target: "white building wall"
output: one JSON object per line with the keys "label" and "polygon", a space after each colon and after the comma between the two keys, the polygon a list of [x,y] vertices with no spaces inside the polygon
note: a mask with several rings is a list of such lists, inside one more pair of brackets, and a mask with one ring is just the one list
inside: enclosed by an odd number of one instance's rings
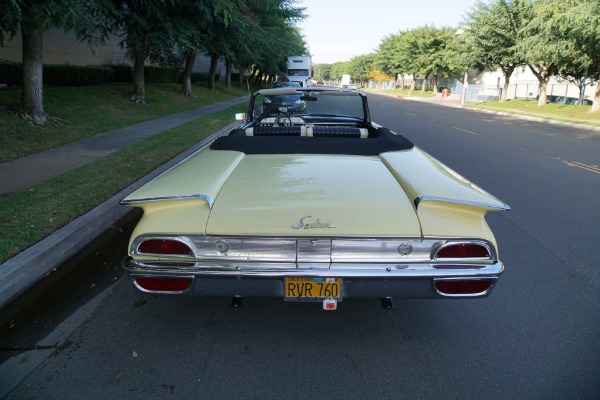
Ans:
{"label": "white building wall", "polygon": [[[534,98],[538,96],[539,81],[528,67],[518,67],[509,79],[508,99],[521,98]],[[550,79],[547,90],[548,96],[555,96],[579,99],[579,88],[574,84],[559,77],[555,76]],[[483,94],[492,95],[497,95],[497,88],[503,88],[505,80],[504,76],[500,70],[493,72],[486,72],[477,77],[475,84],[483,88]],[[584,94],[584,99],[593,100],[595,90],[597,83],[593,85],[587,85]]]}
{"label": "white building wall", "polygon": [[[44,33],[43,40],[43,63],[48,64],[96,65],[105,65],[122,63],[123,61],[128,59],[124,51],[118,45],[119,39],[115,36],[112,37],[103,45],[96,46],[92,51],[86,42],[82,43],[78,41],[72,32],[66,32],[55,29]],[[4,47],[0,47],[0,58],[4,59],[8,61],[18,62],[22,62],[22,38],[20,33],[17,33],[14,38],[6,42]]]}
{"label": "white building wall", "polygon": [[[79,42],[73,32],[65,32],[61,30],[55,29],[44,33],[43,40],[43,63],[50,64],[93,65],[104,65],[133,64],[127,54],[126,49],[122,49],[119,44],[121,39],[116,35],[107,40],[105,44],[97,46],[91,49],[86,42]],[[22,38],[19,32],[11,40],[5,41],[4,47],[0,47],[0,60],[4,60],[14,62],[22,62]],[[202,55],[197,56],[193,71],[198,72],[208,72],[210,67],[210,58]]]}

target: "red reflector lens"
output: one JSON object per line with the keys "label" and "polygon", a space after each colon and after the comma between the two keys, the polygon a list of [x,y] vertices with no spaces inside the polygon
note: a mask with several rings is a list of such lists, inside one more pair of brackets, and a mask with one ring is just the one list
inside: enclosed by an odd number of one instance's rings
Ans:
{"label": "red reflector lens", "polygon": [[185,278],[175,278],[153,277],[135,277],[135,281],[137,285],[141,288],[145,290],[151,291],[170,292],[182,292],[188,290],[191,286],[192,282],[192,278],[187,277]]}
{"label": "red reflector lens", "polygon": [[434,282],[437,290],[443,294],[457,295],[476,294],[483,293],[489,290],[492,286],[493,280],[487,279],[481,279],[477,280],[442,280]]}
{"label": "red reflector lens", "polygon": [[142,253],[157,254],[182,255],[193,255],[192,250],[185,244],[179,241],[173,240],[168,240],[153,239],[142,242],[138,247],[138,252]]}
{"label": "red reflector lens", "polygon": [[455,245],[450,245],[443,248],[436,254],[435,258],[489,258],[490,256],[488,249],[484,246],[477,244],[453,244]]}

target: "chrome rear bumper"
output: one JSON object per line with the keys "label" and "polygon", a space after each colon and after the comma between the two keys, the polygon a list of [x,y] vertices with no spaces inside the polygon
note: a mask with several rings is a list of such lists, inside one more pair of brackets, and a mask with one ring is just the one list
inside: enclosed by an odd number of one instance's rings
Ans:
{"label": "chrome rear bumper", "polygon": [[[332,277],[343,278],[342,298],[369,297],[420,298],[462,298],[485,297],[491,293],[497,280],[504,270],[503,264],[499,261],[493,264],[477,265],[468,264],[462,265],[406,264],[343,264],[339,263],[321,264],[269,263],[246,263],[224,264],[216,262],[176,263],[146,264],[128,257],[123,260],[122,265],[134,282],[136,277],[190,277],[193,281],[189,289],[176,294],[203,296],[284,297],[284,277]],[[445,281],[468,281],[482,279],[491,280],[490,288],[481,292],[457,295],[439,292],[434,282]],[[140,291],[155,293],[172,293],[168,292],[146,290],[136,285]]]}

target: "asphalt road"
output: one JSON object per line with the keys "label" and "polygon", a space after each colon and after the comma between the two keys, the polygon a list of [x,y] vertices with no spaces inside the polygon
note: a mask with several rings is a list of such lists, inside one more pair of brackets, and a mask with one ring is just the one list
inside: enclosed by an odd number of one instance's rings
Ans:
{"label": "asphalt road", "polygon": [[323,312],[318,304],[288,304],[276,299],[245,299],[243,308],[230,308],[230,298],[195,299],[145,295],[134,291],[128,281],[118,274],[117,260],[125,251],[122,237],[106,246],[113,254],[102,258],[105,286],[79,308],[77,317],[69,319],[37,342],[39,349],[14,355],[14,365],[24,365],[31,359],[49,357],[6,398],[13,399],[177,399],[532,399],[600,399],[600,284],[599,219],[600,173],[594,172],[600,157],[600,133],[385,97],[371,96],[372,119],[411,139],[418,146],[513,207],[510,212],[489,215],[488,220],[497,237],[506,271],[490,298],[475,300],[397,300],[395,310],[381,310],[378,300],[345,300],[335,312]]}

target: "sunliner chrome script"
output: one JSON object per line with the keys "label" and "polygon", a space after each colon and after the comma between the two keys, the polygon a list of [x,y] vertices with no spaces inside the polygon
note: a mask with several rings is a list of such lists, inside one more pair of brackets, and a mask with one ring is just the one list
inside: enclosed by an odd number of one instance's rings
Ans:
{"label": "sunliner chrome script", "polygon": [[304,222],[304,220],[311,218],[313,217],[311,216],[305,216],[300,219],[300,221],[292,225],[293,230],[294,229],[333,229],[336,228],[329,223],[327,222],[321,222],[319,218],[312,222]]}

